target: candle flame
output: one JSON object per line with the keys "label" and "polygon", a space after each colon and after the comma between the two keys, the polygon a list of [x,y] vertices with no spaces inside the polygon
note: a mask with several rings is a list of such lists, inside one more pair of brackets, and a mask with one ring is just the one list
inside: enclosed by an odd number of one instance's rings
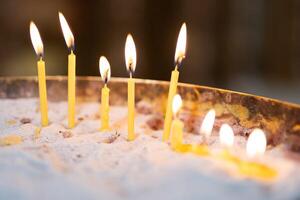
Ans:
{"label": "candle flame", "polygon": [[131,76],[134,71],[135,71],[136,65],[136,49],[135,44],[133,38],[131,34],[128,34],[126,39],[125,48],[125,55],[126,67],[127,69],[130,73]]}
{"label": "candle flame", "polygon": [[206,139],[210,136],[213,128],[215,117],[215,111],[216,110],[212,109],[211,110],[210,109],[204,118],[202,124],[200,128],[200,134],[203,134],[204,135]]}
{"label": "candle flame", "polygon": [[267,142],[266,139],[265,133],[260,129],[254,129],[251,133],[248,139],[246,148],[247,154],[250,158],[256,156],[263,155],[266,149]]}
{"label": "candle flame", "polygon": [[74,50],[74,37],[72,32],[64,16],[60,11],[59,14],[59,19],[62,30],[64,37],[66,43],[69,49]]}
{"label": "candle flame", "polygon": [[175,116],[181,107],[182,105],[182,99],[180,95],[178,94],[177,94],[173,97],[172,108],[173,113]]}
{"label": "candle flame", "polygon": [[106,57],[105,56],[101,56],[99,60],[99,66],[100,74],[105,83],[106,83],[110,80],[111,74],[110,64],[109,63]]}
{"label": "candle flame", "polygon": [[186,48],[187,32],[186,23],[183,23],[180,30],[178,37],[176,48],[175,57],[175,61],[176,65],[180,65],[182,61],[185,57]]}
{"label": "candle flame", "polygon": [[219,135],[220,139],[220,141],[221,145],[222,145],[229,148],[233,146],[234,142],[234,133],[231,127],[227,124],[223,124],[220,129]]}
{"label": "candle flame", "polygon": [[33,46],[36,53],[39,57],[42,57],[43,55],[43,43],[39,32],[38,29],[34,23],[35,22],[30,22],[30,35]]}

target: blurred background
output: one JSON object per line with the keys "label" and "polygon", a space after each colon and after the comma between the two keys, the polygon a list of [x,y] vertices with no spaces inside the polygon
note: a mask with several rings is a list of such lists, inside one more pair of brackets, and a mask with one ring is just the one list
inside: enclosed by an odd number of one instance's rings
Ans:
{"label": "blurred background", "polygon": [[274,0],[270,1],[256,0],[247,1],[235,0],[220,1],[216,0],[125,0],[100,0],[96,1],[88,0],[2,0],[0,10],[0,76],[27,75],[36,75],[36,59],[29,35],[29,23],[32,19],[39,28],[44,44],[45,51],[46,69],[48,75],[66,75],[68,50],[65,44],[58,19],[58,10],[63,13],[70,25],[75,37],[77,60],[77,75],[99,76],[98,60],[101,55],[105,55],[111,63],[113,76],[127,77],[124,60],[124,46],[127,33],[132,32],[137,48],[138,60],[135,77],[151,79],[169,80],[171,71],[174,67],[174,56],[177,37],[181,24],[186,21],[188,30],[188,42],[186,59],[181,70],[180,81],[246,92],[300,103],[299,82],[300,66],[300,1],[292,0]]}

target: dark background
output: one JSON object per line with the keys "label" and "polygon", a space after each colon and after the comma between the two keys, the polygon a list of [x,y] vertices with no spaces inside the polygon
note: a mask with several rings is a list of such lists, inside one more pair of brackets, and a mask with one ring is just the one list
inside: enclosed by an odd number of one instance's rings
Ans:
{"label": "dark background", "polygon": [[138,59],[135,77],[151,79],[169,80],[173,62],[177,37],[182,22],[187,22],[188,36],[187,56],[180,74],[180,81],[253,93],[259,95],[268,96],[300,103],[299,82],[300,68],[300,1],[292,0],[274,0],[270,1],[256,0],[243,1],[239,0],[160,0],[100,0],[96,1],[86,0],[2,0],[0,4],[0,76],[25,75],[36,75],[36,59],[29,35],[29,23],[32,19],[38,27],[44,41],[46,69],[48,75],[65,75],[67,71],[67,57],[68,51],[63,38],[58,19],[58,11],[62,11],[70,25],[75,37],[77,60],[77,74],[99,76],[98,60],[101,55],[105,55],[109,60],[111,64],[113,76],[127,77],[124,60],[124,46],[127,33],[131,32],[136,42]]}

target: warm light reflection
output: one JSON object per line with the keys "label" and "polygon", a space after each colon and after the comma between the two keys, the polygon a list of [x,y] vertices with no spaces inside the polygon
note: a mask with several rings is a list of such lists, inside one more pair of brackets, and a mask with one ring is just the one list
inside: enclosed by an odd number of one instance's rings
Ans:
{"label": "warm light reflection", "polygon": [[251,133],[249,137],[247,142],[247,146],[246,148],[247,154],[250,158],[256,156],[263,155],[266,149],[267,142],[266,139],[265,133],[260,129],[254,129]]}
{"label": "warm light reflection", "polygon": [[42,57],[43,55],[43,43],[39,32],[38,29],[34,23],[35,22],[30,22],[30,34],[32,43],[35,51],[38,56]]}
{"label": "warm light reflection", "polygon": [[135,71],[136,65],[136,49],[135,44],[133,38],[131,34],[128,34],[126,39],[125,48],[125,55],[126,67],[127,69],[130,73],[131,76],[134,71]]}
{"label": "warm light reflection", "polygon": [[223,124],[220,129],[219,133],[220,141],[221,145],[228,148],[232,147],[234,142],[234,133],[231,127],[227,124]]}
{"label": "warm light reflection", "polygon": [[101,56],[99,60],[99,66],[100,74],[102,78],[102,80],[106,83],[110,80],[111,74],[110,65],[108,61],[105,56]]}
{"label": "warm light reflection", "polygon": [[215,117],[215,111],[216,110],[212,109],[211,110],[210,109],[204,118],[202,124],[200,128],[200,134],[203,134],[204,135],[206,139],[210,136],[213,128]]}
{"label": "warm light reflection", "polygon": [[176,115],[180,108],[181,108],[182,104],[182,100],[180,95],[178,94],[176,94],[173,99],[172,106],[172,110],[174,115]]}
{"label": "warm light reflection", "polygon": [[176,65],[180,64],[185,57],[186,48],[187,32],[186,24],[184,23],[183,23],[180,30],[178,37],[176,48],[175,57],[175,61]]}
{"label": "warm light reflection", "polygon": [[70,47],[73,51],[74,49],[74,37],[72,32],[64,16],[60,11],[59,14],[59,19],[61,26],[65,41],[69,49]]}

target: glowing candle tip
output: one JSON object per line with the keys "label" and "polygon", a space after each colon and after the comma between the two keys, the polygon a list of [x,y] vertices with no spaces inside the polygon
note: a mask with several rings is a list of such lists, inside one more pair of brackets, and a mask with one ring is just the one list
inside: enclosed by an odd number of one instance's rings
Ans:
{"label": "glowing candle tip", "polygon": [[249,136],[248,139],[246,148],[247,154],[250,158],[261,155],[263,155],[266,149],[267,142],[266,140],[266,136],[264,132],[262,130],[257,128],[258,129],[254,129]]}
{"label": "glowing candle tip", "polygon": [[130,77],[132,76],[135,70],[136,66],[136,58],[137,60],[136,49],[135,44],[133,38],[131,34],[128,34],[126,39],[125,48],[125,59],[127,71],[130,73]]}
{"label": "glowing candle tip", "polygon": [[75,47],[74,37],[72,32],[64,16],[60,11],[59,14],[59,19],[62,30],[64,37],[66,43],[68,47],[71,51],[74,51]]}
{"label": "glowing candle tip", "polygon": [[210,135],[211,135],[215,119],[215,110],[213,109],[209,110],[208,112],[204,118],[202,124],[200,128],[200,134],[204,135],[206,140]]}
{"label": "glowing candle tip", "polygon": [[43,53],[44,55],[43,48],[43,43],[39,32],[37,27],[33,21],[31,21],[30,24],[30,35],[33,46],[37,56],[41,59],[42,57],[43,59]]}
{"label": "glowing candle tip", "polygon": [[234,133],[231,127],[227,124],[223,124],[220,129],[219,135],[220,139],[220,141],[221,145],[222,145],[229,148],[233,146],[234,140]]}
{"label": "glowing candle tip", "polygon": [[101,56],[99,60],[99,68],[100,74],[105,84],[110,80],[111,74],[110,66],[109,62],[105,56]]}
{"label": "glowing candle tip", "polygon": [[178,37],[176,48],[175,55],[175,63],[176,67],[181,65],[182,62],[185,57],[186,49],[187,32],[186,23],[183,23],[180,30]]}
{"label": "glowing candle tip", "polygon": [[181,107],[182,105],[182,100],[180,95],[178,94],[177,94],[173,97],[172,108],[173,114],[176,115]]}

